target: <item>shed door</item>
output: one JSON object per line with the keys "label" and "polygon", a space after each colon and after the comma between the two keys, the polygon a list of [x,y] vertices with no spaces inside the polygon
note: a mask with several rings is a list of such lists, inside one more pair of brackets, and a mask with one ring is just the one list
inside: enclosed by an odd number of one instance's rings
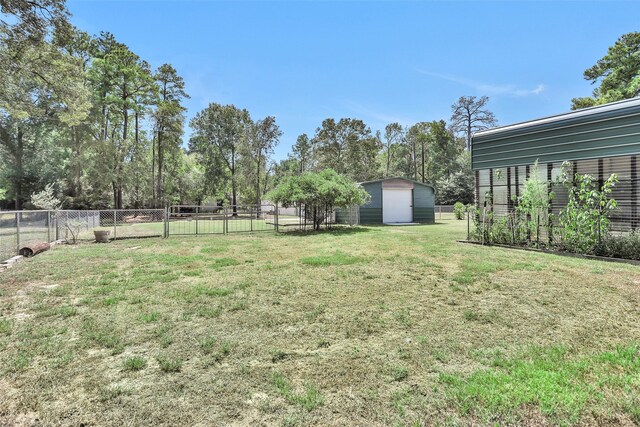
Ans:
{"label": "shed door", "polygon": [[385,188],[383,191],[383,223],[408,223],[413,221],[412,208],[412,189],[391,189]]}

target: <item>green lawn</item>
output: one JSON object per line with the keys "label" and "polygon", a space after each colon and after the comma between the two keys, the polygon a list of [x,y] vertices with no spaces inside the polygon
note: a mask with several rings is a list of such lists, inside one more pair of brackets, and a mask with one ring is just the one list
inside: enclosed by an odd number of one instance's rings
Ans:
{"label": "green lawn", "polygon": [[466,220],[426,226],[344,228],[334,232],[238,234],[115,241],[111,243],[58,247],[0,274],[0,425],[127,425],[206,426],[313,425],[410,426],[433,425],[640,425],[640,267],[455,243],[466,235]]}

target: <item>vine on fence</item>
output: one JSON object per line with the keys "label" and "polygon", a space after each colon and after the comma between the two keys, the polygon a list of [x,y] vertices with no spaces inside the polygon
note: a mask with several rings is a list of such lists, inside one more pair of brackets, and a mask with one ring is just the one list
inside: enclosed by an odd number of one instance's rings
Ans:
{"label": "vine on fence", "polygon": [[541,178],[538,172],[538,165],[536,161],[530,175],[523,184],[521,196],[512,198],[515,207],[505,217],[496,217],[493,211],[493,194],[486,193],[484,206],[474,212],[475,231],[471,237],[483,243],[493,243],[540,247],[544,246],[554,249],[579,253],[600,255],[633,259],[640,259],[640,236],[634,231],[624,235],[613,236],[610,231],[611,226],[610,215],[618,206],[612,194],[618,179],[617,174],[612,174],[599,185],[592,175],[571,174],[571,164],[563,163],[561,177],[555,182],[566,186],[568,193],[568,202],[557,218],[549,211],[555,195],[550,189],[551,183]]}
{"label": "vine on fence", "polygon": [[610,223],[609,214],[617,208],[617,201],[610,196],[618,180],[617,174],[611,174],[598,190],[597,183],[592,176],[577,174],[571,179],[569,163],[564,162],[562,179],[569,192],[569,199],[566,207],[560,213],[560,224],[562,228],[562,248],[583,253],[590,253],[595,251],[596,246],[609,236]]}

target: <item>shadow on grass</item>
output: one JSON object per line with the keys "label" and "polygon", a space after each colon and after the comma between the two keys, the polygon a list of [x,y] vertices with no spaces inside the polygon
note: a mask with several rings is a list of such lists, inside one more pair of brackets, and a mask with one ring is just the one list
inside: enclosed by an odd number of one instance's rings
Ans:
{"label": "shadow on grass", "polygon": [[318,235],[343,236],[347,235],[358,234],[374,231],[376,231],[368,228],[357,226],[353,227],[345,226],[334,226],[333,228],[317,230],[291,230],[289,231],[281,229],[279,234],[281,235],[302,237]]}

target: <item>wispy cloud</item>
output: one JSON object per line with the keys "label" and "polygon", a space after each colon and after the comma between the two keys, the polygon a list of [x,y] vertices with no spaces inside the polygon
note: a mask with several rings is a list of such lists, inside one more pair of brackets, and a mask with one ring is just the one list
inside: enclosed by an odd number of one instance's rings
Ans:
{"label": "wispy cloud", "polygon": [[539,84],[535,87],[531,89],[523,88],[517,86],[513,84],[496,84],[481,82],[453,75],[437,73],[416,69],[417,72],[429,76],[452,82],[475,89],[477,92],[488,95],[505,95],[521,97],[541,94],[545,89],[545,84]]}

